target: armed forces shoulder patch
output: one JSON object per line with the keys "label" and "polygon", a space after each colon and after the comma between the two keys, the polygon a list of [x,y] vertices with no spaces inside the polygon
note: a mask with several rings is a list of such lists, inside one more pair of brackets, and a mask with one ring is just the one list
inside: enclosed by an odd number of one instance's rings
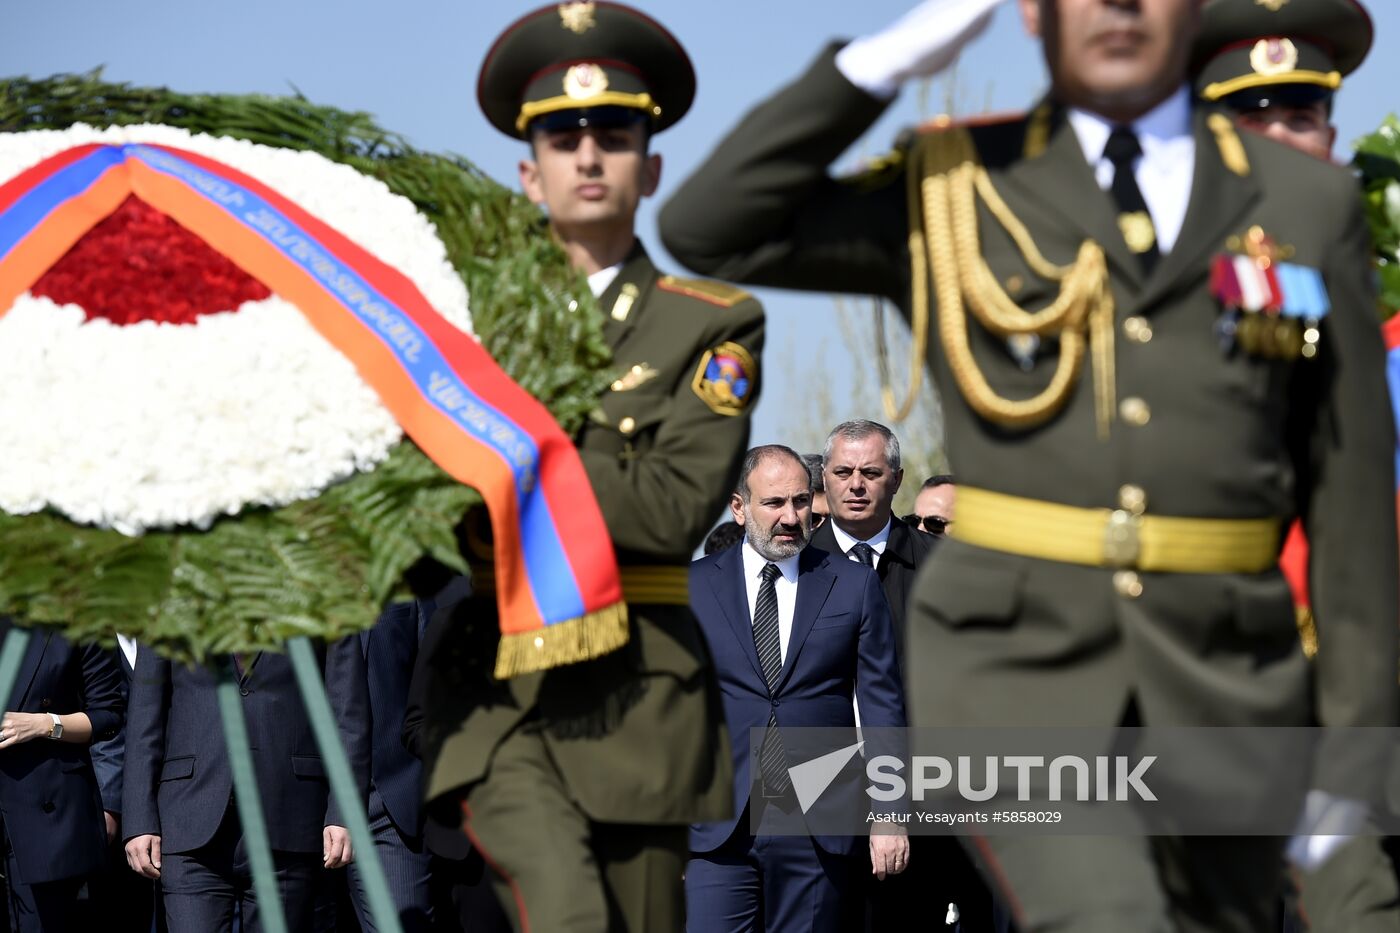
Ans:
{"label": "armed forces shoulder patch", "polygon": [[745,412],[753,396],[757,374],[757,365],[751,354],[736,342],[725,342],[706,351],[702,356],[691,385],[696,394],[711,410],[720,415],[735,416]]}

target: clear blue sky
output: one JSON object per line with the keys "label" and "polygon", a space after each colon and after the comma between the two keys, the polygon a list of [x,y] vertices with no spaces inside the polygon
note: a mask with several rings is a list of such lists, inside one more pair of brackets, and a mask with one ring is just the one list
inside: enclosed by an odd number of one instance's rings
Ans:
{"label": "clear blue sky", "polygon": [[[539,4],[509,0],[238,0],[35,0],[8,5],[0,52],[6,74],[44,75],[105,65],[108,79],[194,91],[287,93],[294,86],[314,101],[374,113],[382,125],[405,135],[421,147],[460,152],[512,187],[522,145],[491,130],[477,109],[474,95],[477,70],[487,47],[507,24]],[[675,0],[637,4],[671,28],[687,47],[699,73],[699,95],[689,116],[655,143],[667,162],[659,199],[664,199],[747,109],[800,72],[827,40],[878,29],[912,6],[912,0]],[[768,345],[763,359],[768,387],[755,420],[755,442],[779,441],[813,379],[829,379],[839,397],[851,366],[873,367],[873,361],[853,361],[827,351],[828,373],[813,373],[812,360],[839,340],[833,304],[826,298],[760,291],[769,312]],[[1023,109],[1042,91],[1045,81],[1039,51],[1022,32],[1018,15],[1009,3],[999,10],[992,29],[965,54],[959,67],[959,111]],[[1342,146],[1375,126],[1389,112],[1400,108],[1400,85],[1389,46],[1400,34],[1400,5],[1393,0],[1369,0],[1378,35],[1370,59],[1344,88],[1336,116]],[[921,118],[916,96],[908,92],[844,161],[885,150],[900,127]],[[654,231],[657,202],[643,208],[638,230],[661,265],[680,271],[662,252]],[[941,99],[932,102],[922,115],[940,112]],[[880,413],[837,410],[840,417]]]}

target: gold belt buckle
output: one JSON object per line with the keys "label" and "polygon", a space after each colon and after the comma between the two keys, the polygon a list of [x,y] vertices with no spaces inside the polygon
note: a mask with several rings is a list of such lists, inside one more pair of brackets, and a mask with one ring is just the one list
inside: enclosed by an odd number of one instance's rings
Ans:
{"label": "gold belt buckle", "polygon": [[1141,549],[1140,537],[1141,517],[1122,509],[1112,511],[1105,527],[1103,542],[1103,550],[1104,562],[1107,566],[1117,568],[1129,568],[1135,566],[1139,558]]}

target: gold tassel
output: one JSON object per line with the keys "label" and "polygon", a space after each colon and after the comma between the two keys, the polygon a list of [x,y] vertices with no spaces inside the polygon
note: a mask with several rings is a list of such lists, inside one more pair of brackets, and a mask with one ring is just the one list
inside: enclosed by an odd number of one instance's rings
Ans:
{"label": "gold tassel", "polygon": [[623,647],[629,640],[627,604],[621,602],[586,615],[532,631],[501,635],[495,667],[495,678],[502,679],[593,659]]}

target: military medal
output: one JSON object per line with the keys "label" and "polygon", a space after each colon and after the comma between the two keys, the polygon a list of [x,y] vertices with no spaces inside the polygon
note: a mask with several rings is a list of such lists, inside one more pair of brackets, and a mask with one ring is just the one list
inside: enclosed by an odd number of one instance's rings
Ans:
{"label": "military medal", "polygon": [[1242,237],[1232,237],[1226,246],[1233,251],[1217,256],[1212,265],[1211,289],[1224,309],[1215,327],[1223,352],[1230,354],[1237,344],[1245,353],[1263,358],[1288,360],[1316,357],[1320,335],[1319,321],[1330,311],[1330,302],[1319,270],[1279,260],[1292,253],[1291,248],[1278,246],[1258,225],[1253,227]]}

